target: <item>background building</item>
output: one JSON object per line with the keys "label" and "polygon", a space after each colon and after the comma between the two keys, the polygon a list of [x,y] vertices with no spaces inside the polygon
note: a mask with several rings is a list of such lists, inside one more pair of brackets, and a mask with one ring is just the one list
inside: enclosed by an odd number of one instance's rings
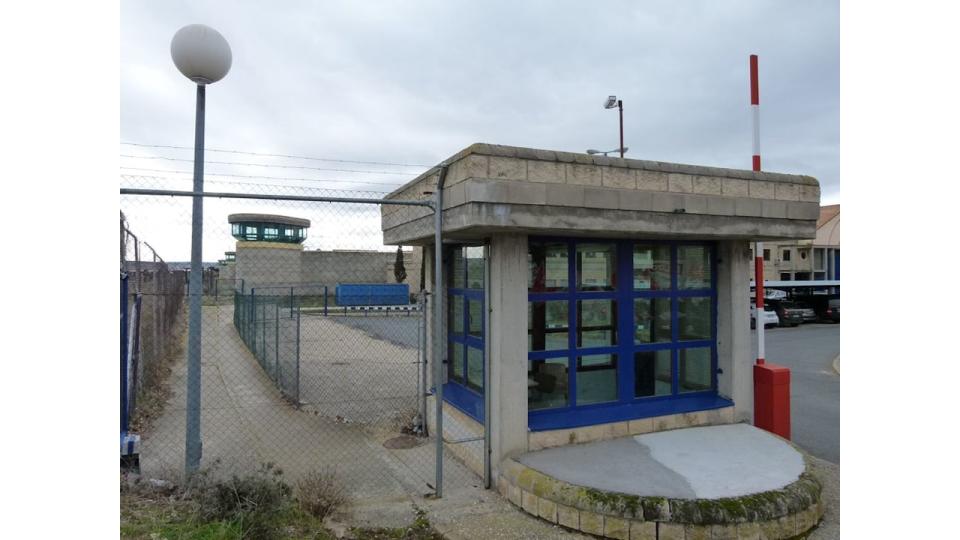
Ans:
{"label": "background building", "polygon": [[[337,285],[344,283],[395,283],[394,270],[397,251],[354,250],[304,250],[303,243],[307,238],[310,220],[288,216],[261,214],[231,214],[228,219],[231,225],[231,233],[237,240],[235,252],[227,252],[225,259],[220,262],[220,281],[230,281],[219,285],[224,290],[236,288],[248,291],[252,289],[293,288],[296,294],[316,295],[318,288],[327,287],[332,296]],[[420,291],[421,248],[414,248],[403,253],[406,278],[401,282],[409,284],[411,293]]]}
{"label": "background building", "polygon": [[[787,242],[764,242],[764,279],[771,281],[840,280],[840,205],[821,206],[817,226],[815,238],[807,240],[798,240]],[[751,279],[755,278],[753,266],[750,270]]]}

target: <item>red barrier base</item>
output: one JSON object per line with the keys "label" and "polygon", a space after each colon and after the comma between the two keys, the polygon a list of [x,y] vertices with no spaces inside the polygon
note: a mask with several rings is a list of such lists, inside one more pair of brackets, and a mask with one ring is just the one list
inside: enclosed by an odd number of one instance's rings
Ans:
{"label": "red barrier base", "polygon": [[789,440],[791,436],[790,407],[790,371],[787,367],[769,363],[754,366],[754,426],[763,429]]}

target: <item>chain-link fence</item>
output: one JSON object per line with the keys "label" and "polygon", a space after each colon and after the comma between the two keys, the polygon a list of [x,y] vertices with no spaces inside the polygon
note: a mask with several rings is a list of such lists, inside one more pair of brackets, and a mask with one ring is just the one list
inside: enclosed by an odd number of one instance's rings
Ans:
{"label": "chain-link fence", "polygon": [[171,364],[182,352],[179,346],[185,331],[182,323],[185,304],[186,272],[171,269],[149,244],[131,231],[123,214],[121,213],[120,233],[121,251],[121,271],[127,278],[128,331],[129,335],[127,361],[127,411],[131,430],[138,431],[148,423],[158,400],[164,400],[165,382]]}
{"label": "chain-link fence", "polygon": [[[424,419],[430,387],[427,376],[426,319],[431,312],[428,298],[421,291],[422,250],[382,245],[379,193],[345,192],[297,187],[244,185],[240,190],[249,198],[204,197],[203,243],[204,281],[201,313],[200,380],[201,467],[228,473],[251,472],[265,462],[277,463],[290,481],[313,470],[334,470],[357,499],[368,501],[434,493],[437,467],[442,460],[445,486],[476,485],[482,481],[447,451],[437,460],[435,435],[426,431]],[[140,469],[148,477],[179,476],[184,471],[187,423],[188,361],[184,337],[164,381],[165,397],[141,430]],[[129,222],[163,254],[169,267],[189,272],[192,197],[121,194],[121,209]],[[156,178],[123,176],[121,188],[165,190],[185,188]],[[286,197],[369,199],[372,203],[282,199]],[[168,294],[185,305],[182,289]],[[446,439],[456,439],[458,434],[445,430]],[[221,190],[212,181],[207,191]]]}

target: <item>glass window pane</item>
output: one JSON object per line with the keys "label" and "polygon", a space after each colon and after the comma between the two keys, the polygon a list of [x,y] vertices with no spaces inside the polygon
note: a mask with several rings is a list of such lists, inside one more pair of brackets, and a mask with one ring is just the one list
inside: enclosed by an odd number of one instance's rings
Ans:
{"label": "glass window pane", "polygon": [[635,397],[670,395],[672,391],[672,350],[659,350],[657,351],[644,351],[635,353]]}
{"label": "glass window pane", "polygon": [[671,269],[670,256],[670,245],[635,245],[633,252],[633,290],[665,290],[671,288],[670,273]]}
{"label": "glass window pane", "polygon": [[548,243],[532,241],[529,245],[528,258],[528,290],[536,292],[543,292],[562,291],[568,289],[568,246],[564,243]]}
{"label": "glass window pane", "polygon": [[711,317],[712,313],[711,298],[707,297],[678,298],[678,327],[680,340],[700,340],[711,339],[712,335],[711,328]]}
{"label": "glass window pane", "polygon": [[528,302],[528,350],[533,351],[569,349],[568,334],[569,329],[568,304],[566,300],[552,301]]}
{"label": "glass window pane", "polygon": [[464,312],[464,298],[461,296],[455,295],[450,297],[450,317],[448,324],[449,331],[454,334],[462,335],[464,332],[463,316]]}
{"label": "glass window pane", "polygon": [[452,285],[453,288],[464,288],[466,283],[465,278],[465,267],[462,248],[458,247],[452,250],[452,274],[449,281]]}
{"label": "glass window pane", "polygon": [[672,340],[671,327],[671,300],[667,298],[636,298],[634,302],[634,314],[635,330],[634,339],[636,344],[647,343],[668,342]]}
{"label": "glass window pane", "polygon": [[617,401],[617,355],[613,354],[583,356],[578,358],[576,389],[576,405],[583,405],[613,401]]}
{"label": "glass window pane", "polygon": [[462,384],[464,383],[464,345],[460,343],[450,342],[450,363],[449,368],[450,378]]}
{"label": "glass window pane", "polygon": [[616,246],[612,244],[578,244],[576,256],[577,274],[577,285],[579,290],[590,291],[614,290],[616,277]]}
{"label": "glass window pane", "polygon": [[703,289],[710,288],[712,283],[711,265],[710,256],[711,252],[709,246],[678,246],[678,288],[683,289]]}
{"label": "glass window pane", "polygon": [[479,349],[467,346],[467,370],[466,374],[467,380],[467,386],[481,392],[483,391],[483,351]]}
{"label": "glass window pane", "polygon": [[474,289],[484,289],[484,267],[483,252],[484,248],[481,246],[479,247],[469,247],[465,248],[465,252],[467,271],[467,288]]}
{"label": "glass window pane", "polygon": [[483,320],[482,301],[476,300],[467,300],[469,324],[469,335],[476,337],[482,337]]}
{"label": "glass window pane", "polygon": [[616,344],[616,301],[605,299],[600,300],[582,300],[577,302],[578,317],[577,328],[578,348],[611,346]]}
{"label": "glass window pane", "polygon": [[707,347],[682,349],[679,352],[679,392],[690,392],[703,391],[711,389],[711,349]]}
{"label": "glass window pane", "polygon": [[554,358],[542,360],[529,360],[528,365],[528,409],[532,410],[562,407],[569,405],[568,382],[568,358]]}

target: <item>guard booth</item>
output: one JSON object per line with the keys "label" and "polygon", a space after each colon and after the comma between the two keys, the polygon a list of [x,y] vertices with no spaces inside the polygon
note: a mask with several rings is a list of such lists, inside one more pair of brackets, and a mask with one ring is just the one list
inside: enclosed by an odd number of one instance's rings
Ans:
{"label": "guard booth", "polygon": [[[442,209],[443,252],[434,250],[434,216],[427,209],[383,205],[382,227],[385,244],[425,247],[426,288],[442,301],[444,327],[436,329],[430,317],[429,338],[439,337],[445,355],[427,361],[444,363],[444,376],[430,385],[443,385],[444,423],[487,430],[492,478],[499,478],[503,461],[520,454],[551,447],[691,426],[751,421],[754,406],[749,303],[751,267],[750,242],[807,239],[815,235],[820,199],[819,183],[812,177],[615,158],[477,143],[443,161],[446,166],[431,170],[387,196],[403,200],[435,198],[439,189]],[[483,445],[451,445],[470,467],[482,475]],[[436,282],[433,257],[443,258],[443,280]]]}

